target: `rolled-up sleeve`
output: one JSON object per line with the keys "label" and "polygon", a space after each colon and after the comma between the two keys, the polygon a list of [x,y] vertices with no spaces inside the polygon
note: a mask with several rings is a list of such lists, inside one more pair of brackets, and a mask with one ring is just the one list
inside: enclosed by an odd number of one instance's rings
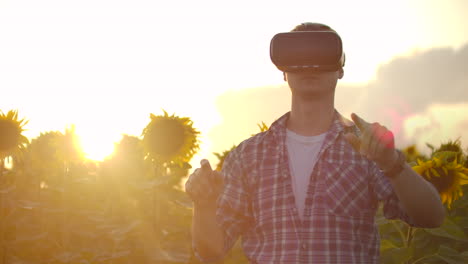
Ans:
{"label": "rolled-up sleeve", "polygon": [[243,169],[241,157],[240,158],[239,147],[229,153],[224,163],[222,171],[224,179],[224,188],[218,200],[217,219],[218,223],[224,231],[224,238],[225,236],[224,247],[225,253],[230,250],[238,238],[246,229],[251,221],[252,217],[249,189],[245,178],[247,175]]}
{"label": "rolled-up sleeve", "polygon": [[371,175],[373,176],[373,180],[372,184],[373,190],[376,196],[379,201],[383,202],[383,214],[385,218],[390,219],[399,219],[407,223],[412,226],[416,226],[415,225],[411,218],[405,211],[402,207],[390,181],[379,168],[375,163],[371,163]]}

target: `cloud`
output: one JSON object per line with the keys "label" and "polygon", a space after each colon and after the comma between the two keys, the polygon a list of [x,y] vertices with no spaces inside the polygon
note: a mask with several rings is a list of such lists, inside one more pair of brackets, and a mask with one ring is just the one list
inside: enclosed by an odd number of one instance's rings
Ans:
{"label": "cloud", "polygon": [[438,144],[453,140],[460,139],[463,145],[467,146],[468,138],[468,118],[464,115],[459,113],[468,113],[468,103],[460,103],[458,104],[435,104],[430,106],[426,111],[412,116],[405,120],[404,125],[404,130],[405,140],[407,144],[416,144],[424,150],[423,146],[427,143],[437,146]]}
{"label": "cloud", "polygon": [[[364,85],[359,100],[360,104],[357,109],[367,118],[372,121],[378,121],[386,125],[393,130],[400,142],[408,144],[410,140],[414,140],[411,135],[405,134],[403,128],[406,120],[416,115],[430,115],[433,105],[439,105],[436,109],[442,111],[454,104],[468,103],[468,45],[464,45],[461,49],[443,48],[432,49],[424,52],[418,52],[408,56],[398,57],[379,67],[375,80]],[[440,120],[440,125],[444,126],[444,120]],[[437,124],[433,123],[435,130]]]}
{"label": "cloud", "polygon": [[[344,115],[348,117],[351,112],[356,112],[370,122],[378,122],[385,125],[393,131],[400,146],[416,143],[421,144],[425,142],[444,141],[450,139],[463,138],[462,131],[468,130],[459,130],[468,126],[468,118],[459,113],[466,113],[468,109],[468,44],[457,50],[450,48],[438,48],[414,53],[410,55],[398,57],[379,67],[375,79],[367,83],[355,84],[339,83],[336,92],[335,107]],[[222,118],[222,122],[211,130],[210,135],[215,151],[222,151],[248,137],[259,130],[255,125],[264,120],[268,125],[290,109],[290,92],[288,86],[284,85],[247,89],[228,92],[217,98],[217,107]],[[468,137],[464,140],[468,143]]]}

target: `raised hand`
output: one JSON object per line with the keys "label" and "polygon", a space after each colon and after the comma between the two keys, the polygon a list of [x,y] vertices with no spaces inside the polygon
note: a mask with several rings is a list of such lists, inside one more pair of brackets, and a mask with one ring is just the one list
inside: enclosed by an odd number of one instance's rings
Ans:
{"label": "raised hand", "polygon": [[360,152],[364,156],[371,160],[375,161],[381,169],[386,169],[393,165],[398,158],[398,155],[395,149],[394,137],[393,133],[384,126],[378,123],[368,123],[357,115],[353,113],[351,117],[354,122],[361,132],[359,137],[352,133],[345,134],[345,137],[349,143],[353,146],[355,150]]}
{"label": "raised hand", "polygon": [[223,186],[223,179],[221,174],[217,171],[212,170],[211,166],[208,160],[204,159],[200,163],[201,167],[196,169],[189,177],[185,184],[185,191],[195,203],[202,204],[209,204],[214,205],[218,196],[222,190]]}

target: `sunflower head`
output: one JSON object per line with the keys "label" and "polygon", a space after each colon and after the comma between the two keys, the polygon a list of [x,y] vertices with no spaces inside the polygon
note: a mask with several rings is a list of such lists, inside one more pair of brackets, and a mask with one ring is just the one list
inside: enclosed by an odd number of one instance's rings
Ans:
{"label": "sunflower head", "polygon": [[406,157],[406,160],[408,163],[415,162],[419,159],[423,159],[425,158],[418,150],[416,146],[416,145],[413,144],[403,149],[402,150]]}
{"label": "sunflower head", "polygon": [[460,140],[456,139],[458,140],[453,141],[449,141],[446,143],[441,144],[440,148],[435,149],[432,155],[435,156],[439,155],[440,157],[440,153],[444,153],[447,152],[447,154],[442,155],[444,158],[449,159],[448,162],[452,161],[456,159],[460,163],[464,158],[463,150],[462,149]]}
{"label": "sunflower head", "polygon": [[218,159],[218,163],[216,167],[217,172],[218,171],[221,171],[222,168],[224,163],[225,159],[230,152],[237,147],[234,145],[228,150],[226,150],[221,153],[214,153],[214,154]]}
{"label": "sunflower head", "polygon": [[59,138],[63,135],[57,131],[51,131],[49,132],[42,133],[36,138],[32,139],[25,152],[26,159],[30,161],[34,169],[36,169],[40,167],[51,168],[53,163],[58,163],[58,154],[57,156],[58,148],[58,144]]}
{"label": "sunflower head", "polygon": [[163,115],[157,116],[153,114],[150,114],[151,121],[144,129],[142,133],[143,139],[143,145],[148,157],[155,161],[164,163],[173,161],[172,162],[181,164],[190,160],[199,148],[198,136],[199,132],[193,127],[193,123],[189,117],[180,117],[173,115],[169,116],[165,110]]}
{"label": "sunflower head", "polygon": [[458,163],[456,157],[458,152],[445,151],[435,153],[431,159],[426,161],[418,160],[417,165],[412,168],[427,180],[433,184],[438,191],[444,204],[450,209],[452,202],[463,196],[462,185],[468,184],[468,169]]}
{"label": "sunflower head", "polygon": [[41,132],[39,136],[31,140],[31,142],[27,147],[24,154],[25,160],[29,166],[36,171],[45,172],[43,173],[52,174],[58,172],[63,172],[63,167],[64,165],[68,167],[73,163],[84,161],[84,154],[82,150],[77,136],[74,131],[75,131],[73,125],[69,130],[67,127],[65,133],[57,131],[51,131],[43,133]]}
{"label": "sunflower head", "polygon": [[0,110],[0,159],[16,154],[24,148],[27,143],[28,145],[28,139],[22,134],[24,125],[26,125],[28,121],[24,119],[18,120],[18,112],[15,110],[9,110],[6,115]]}
{"label": "sunflower head", "polygon": [[111,157],[120,161],[121,162],[128,160],[143,160],[144,153],[141,141],[141,139],[137,137],[124,134],[119,142],[114,144],[114,151]]}

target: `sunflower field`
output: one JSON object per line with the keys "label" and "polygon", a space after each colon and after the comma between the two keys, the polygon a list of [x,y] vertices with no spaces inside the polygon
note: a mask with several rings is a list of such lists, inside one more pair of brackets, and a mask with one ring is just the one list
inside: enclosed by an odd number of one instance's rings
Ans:
{"label": "sunflower field", "polygon": [[[79,264],[170,263],[199,263],[192,253],[190,228],[192,215],[192,203],[183,190],[183,183],[191,168],[189,162],[199,149],[199,133],[190,118],[171,115],[165,112],[161,115],[150,114],[149,122],[139,136],[125,135],[115,144],[114,153],[102,162],[96,162],[86,159],[77,141],[77,136],[73,127],[67,128],[65,132],[51,131],[41,133],[38,137],[29,140],[22,134],[27,127],[27,120],[19,118],[17,111],[0,112],[0,264],[62,264],[66,263]],[[404,149],[408,160],[417,172],[436,187],[447,209],[447,216],[443,225],[434,229],[412,228],[402,222],[383,219],[381,212],[376,216],[380,230],[382,263],[468,263],[468,160],[459,140],[442,144],[439,148],[429,145],[431,156],[422,156],[414,146]],[[238,243],[221,263],[248,263]],[[231,149],[215,154],[219,158],[218,169]],[[258,128],[264,132],[268,127],[262,122]]]}

